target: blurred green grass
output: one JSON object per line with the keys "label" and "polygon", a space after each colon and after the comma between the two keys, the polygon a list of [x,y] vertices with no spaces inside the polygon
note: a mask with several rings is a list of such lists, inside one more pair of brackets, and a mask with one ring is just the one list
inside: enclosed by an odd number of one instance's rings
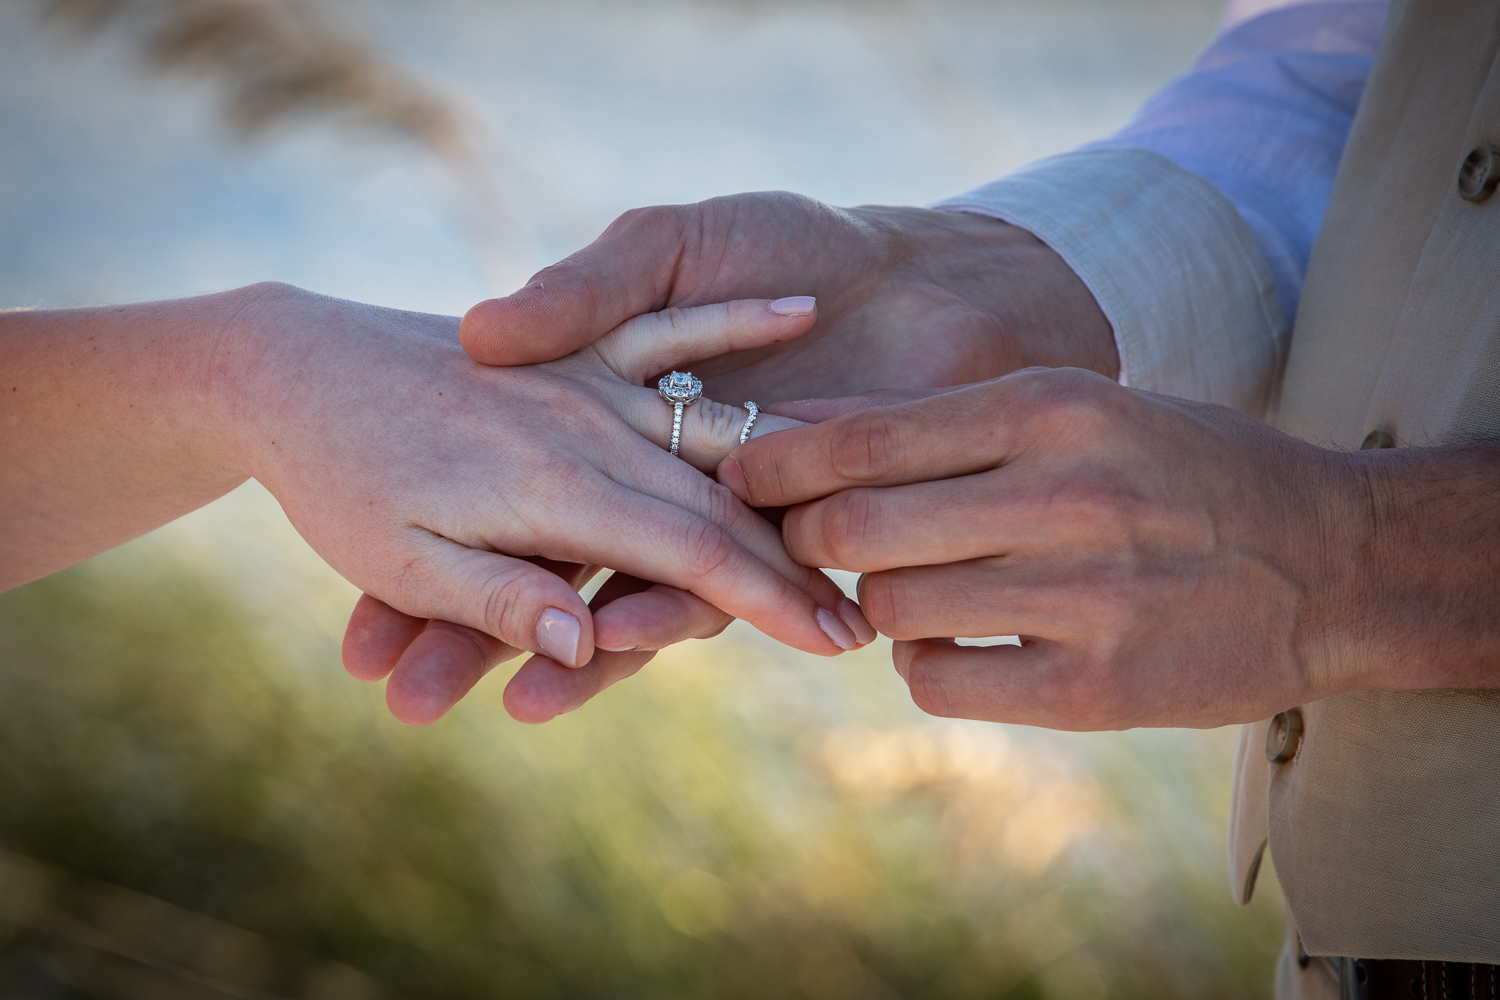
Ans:
{"label": "blurred green grass", "polygon": [[[785,651],[738,626],[720,639],[678,647],[589,706],[543,727],[521,727],[502,713],[496,676],[439,725],[411,731],[385,716],[380,688],[354,683],[339,669],[336,631],[299,629],[260,608],[233,584],[234,572],[153,537],[0,597],[0,849],[0,997],[306,997],[310,1000],[651,997],[924,998],[1268,997],[1282,907],[1269,877],[1251,908],[1233,906],[1222,869],[1232,731],[1073,735],[927,719],[909,704],[883,644],[830,662]],[[325,603],[332,620],[348,606],[344,588],[309,595],[288,571],[282,598]]]}

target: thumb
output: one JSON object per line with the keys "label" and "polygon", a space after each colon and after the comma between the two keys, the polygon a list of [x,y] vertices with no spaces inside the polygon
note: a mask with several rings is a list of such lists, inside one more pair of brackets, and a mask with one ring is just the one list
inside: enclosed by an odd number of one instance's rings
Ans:
{"label": "thumb", "polygon": [[555,360],[594,342],[630,318],[668,307],[684,245],[683,224],[673,206],[630,212],[618,219],[593,243],[560,262],[538,272],[529,284],[509,296],[483,301],[471,308],[460,323],[460,338],[464,349],[478,362],[489,365],[523,365]]}
{"label": "thumb", "polygon": [[423,552],[409,562],[400,586],[402,599],[379,598],[407,615],[436,619],[482,632],[513,648],[547,655],[567,667],[577,667],[587,662],[594,652],[592,616],[580,595],[563,578],[529,561],[465,546],[436,536],[424,542]]}

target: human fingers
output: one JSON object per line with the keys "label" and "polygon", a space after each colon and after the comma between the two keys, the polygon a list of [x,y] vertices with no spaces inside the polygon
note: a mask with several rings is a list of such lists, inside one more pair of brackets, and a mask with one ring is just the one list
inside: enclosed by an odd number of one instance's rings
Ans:
{"label": "human fingers", "polygon": [[438,720],[463,698],[484,675],[495,666],[520,654],[521,650],[477,630],[443,621],[430,621],[402,653],[391,674],[386,687],[387,707],[396,718],[410,725],[423,726]]}
{"label": "human fingers", "polygon": [[770,404],[765,409],[766,414],[787,417],[802,423],[818,423],[859,410],[901,403],[954,391],[959,387],[941,387],[928,389],[880,389],[854,396],[783,401]]}
{"label": "human fingers", "polygon": [[[658,581],[692,593],[735,617],[743,618],[775,639],[808,652],[831,656],[858,645],[853,632],[837,613],[839,594],[832,582],[815,576],[766,544],[767,555],[785,564],[782,572],[749,550],[735,534],[748,535],[756,517],[722,488],[694,472],[691,479],[699,480],[696,498],[690,489],[671,501],[623,487],[607,502],[596,505],[600,515],[585,527],[577,543],[586,547],[589,561],[611,563],[615,568],[637,577]],[[689,508],[704,510],[705,517]]]}
{"label": "human fingers", "polygon": [[561,577],[529,561],[469,547],[424,531],[417,545],[418,552],[408,560],[403,573],[392,581],[387,603],[397,604],[412,612],[478,630],[515,648],[550,655],[566,666],[582,666],[593,653],[592,618],[581,596]]}
{"label": "human fingers", "polygon": [[502,699],[507,711],[517,721],[533,724],[542,723],[579,707],[606,688],[636,673],[655,656],[655,651],[646,650],[618,652],[599,650],[587,666],[576,669],[565,668],[545,656],[535,656],[522,665],[507,685]]}
{"label": "human fingers", "polygon": [[601,588],[589,605],[595,616],[596,642],[600,647],[588,665],[577,670],[567,670],[546,657],[532,657],[512,678],[505,692],[506,710],[521,722],[539,723],[576,708],[606,688],[638,671],[660,648],[690,638],[709,638],[719,633],[734,619],[691,594],[616,572]]}
{"label": "human fingers", "polygon": [[631,317],[677,305],[688,305],[753,297],[766,298],[828,285],[843,289],[868,280],[864,263],[876,242],[873,228],[852,224],[847,214],[803,197],[780,191],[714,198],[698,204],[659,206],[632,210],[619,217],[592,244],[536,274],[528,285],[510,296],[479,303],[463,318],[462,343],[473,359],[489,365],[522,365],[560,358],[591,343]]}
{"label": "human fingers", "polygon": [[[855,604],[844,599],[841,589],[819,571],[799,563],[787,554],[780,531],[734,498],[728,490],[705,477],[684,468],[683,464],[658,450],[646,448],[639,463],[616,475],[641,493],[656,497],[722,528],[748,552],[778,576],[812,598],[819,608],[815,615],[823,631],[844,649],[864,643],[858,637],[869,629]],[[700,598],[733,614],[734,608],[699,591]]]}
{"label": "human fingers", "polygon": [[860,410],[820,423],[753,440],[740,447],[720,464],[717,477],[739,497],[756,506],[788,506],[858,486],[888,486],[968,474],[999,465],[1014,444],[1015,432],[1007,425],[1015,412],[1015,395],[1001,379],[910,402]]}
{"label": "human fingers", "polygon": [[694,595],[670,586],[637,581],[645,586],[626,594],[612,595],[602,604],[597,600],[591,604],[595,619],[596,643],[600,648],[615,651],[638,650],[658,650],[687,639],[705,639],[718,635],[733,621],[733,617]]}
{"label": "human fingers", "polygon": [[995,559],[978,559],[954,564],[909,567],[862,575],[859,584],[860,605],[875,628],[892,639],[905,640],[945,636],[978,638],[1018,634],[1062,638],[1077,633],[1077,617],[1092,610],[1102,617],[1107,615],[1107,606],[1094,601],[1109,584],[1104,573],[1091,585],[1086,574],[1068,578],[1067,584],[1049,577],[1045,571],[1019,570]]}
{"label": "human fingers", "polygon": [[1023,645],[962,646],[946,639],[926,639],[893,644],[894,667],[907,683],[914,702],[925,711],[935,716],[1029,725],[1061,730],[1088,731],[1129,728],[1150,723],[1162,724],[1151,706],[1132,688],[1129,675],[1104,669],[1060,644],[1023,637]]}
{"label": "human fingers", "polygon": [[792,296],[774,300],[746,299],[685,308],[672,308],[631,318],[593,344],[594,348],[614,372],[633,385],[639,385],[646,377],[699,360],[752,348],[770,346],[788,341],[810,330],[816,320],[816,299],[811,296]]}
{"label": "human fingers", "polygon": [[464,315],[460,328],[461,344],[474,359],[486,365],[527,365],[561,358],[597,340],[632,316],[658,311],[667,306],[674,274],[686,237],[677,213],[656,210],[623,215],[590,245],[537,273],[527,285],[510,295],[477,303]]}
{"label": "human fingers", "polygon": [[403,652],[428,624],[429,620],[404,614],[368,594],[362,594],[351,614],[342,645],[342,659],[348,673],[360,680],[373,681],[382,680],[391,673]]}
{"label": "human fingers", "polygon": [[[761,435],[803,426],[802,422],[785,417],[758,412],[754,423],[750,422],[748,408],[702,398],[684,408],[679,437],[679,458],[701,472],[711,473],[730,452],[739,445],[742,433],[749,440]],[[632,429],[663,450],[669,450],[675,409],[654,390],[637,390],[633,387],[621,387],[615,402],[617,413]]]}
{"label": "human fingers", "polygon": [[1103,519],[1090,519],[1065,497],[1047,493],[1035,497],[1023,484],[1002,482],[1003,472],[992,472],[886,488],[852,488],[786,510],[781,531],[788,554],[801,564],[866,573],[906,566],[935,565],[1006,554],[1018,548],[1051,540],[1065,529],[1073,545],[1086,545],[1105,532],[1117,533],[1117,526]]}

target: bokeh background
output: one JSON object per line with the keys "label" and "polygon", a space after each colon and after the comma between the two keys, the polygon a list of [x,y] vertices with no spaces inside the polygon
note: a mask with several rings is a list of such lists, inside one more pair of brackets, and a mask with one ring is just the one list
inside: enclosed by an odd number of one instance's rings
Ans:
{"label": "bokeh background", "polygon": [[[634,680],[542,728],[517,725],[500,708],[504,667],[439,725],[410,731],[384,715],[381,690],[342,675],[337,643],[356,594],[302,543],[256,483],[117,552],[0,597],[0,1000],[171,998],[944,998],[1267,997],[1282,903],[1267,875],[1252,907],[1232,904],[1223,859],[1233,732],[1161,731],[1079,735],[929,719],[911,706],[883,642],[831,662],[779,648],[745,627],[668,651]],[[455,313],[585,243],[624,208],[785,187],[836,203],[924,203],[1110,131],[1208,41],[1218,12],[1210,0],[0,0],[0,307],[52,307],[194,294],[272,278],[375,303]]]}

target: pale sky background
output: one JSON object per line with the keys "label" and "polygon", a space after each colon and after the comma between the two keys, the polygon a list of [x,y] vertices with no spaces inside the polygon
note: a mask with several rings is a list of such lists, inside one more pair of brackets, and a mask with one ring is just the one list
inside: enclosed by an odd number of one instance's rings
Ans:
{"label": "pale sky background", "polygon": [[1029,160],[1068,148],[1117,127],[1150,92],[1183,68],[1211,34],[1218,6],[1204,0],[805,0],[801,3],[746,0],[557,0],[544,4],[496,0],[337,0],[334,23],[380,48],[453,100],[476,125],[477,144],[524,226],[510,238],[504,265],[482,269],[454,218],[464,201],[425,154],[318,124],[294,125],[250,143],[233,140],[217,120],[213,91],[200,82],[143,72],[135,53],[117,42],[78,43],[39,23],[28,0],[12,0],[0,14],[0,306],[51,306],[176,296],[275,278],[336,295],[453,314],[585,243],[622,210],[636,205],[686,201],[742,190],[786,188],[836,203],[922,203],[956,192]]}

